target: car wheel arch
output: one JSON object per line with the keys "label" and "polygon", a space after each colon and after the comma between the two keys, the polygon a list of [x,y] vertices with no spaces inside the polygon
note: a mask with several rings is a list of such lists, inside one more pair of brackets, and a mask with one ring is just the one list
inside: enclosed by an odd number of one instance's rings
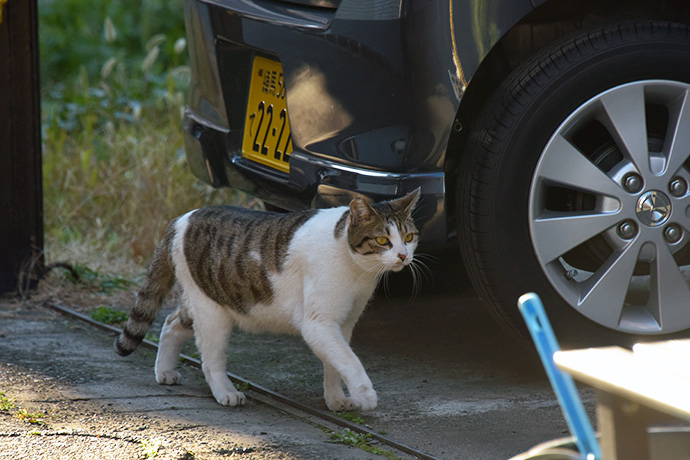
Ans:
{"label": "car wheel arch", "polygon": [[[658,1],[646,0],[632,4],[626,0],[613,0],[606,2],[595,0],[578,1],[562,0],[543,0],[535,2],[535,9],[519,21],[496,42],[481,61],[475,72],[470,76],[461,98],[450,132],[444,162],[444,169],[447,179],[447,190],[455,190],[458,177],[458,169],[465,153],[464,146],[478,115],[502,82],[517,68],[543,49],[586,26],[594,26],[611,22],[621,19],[640,18],[652,20],[672,20],[679,23],[690,25],[690,8],[684,0],[668,0],[663,8],[659,7]],[[455,197],[450,193],[447,197],[447,216],[449,228],[455,228]],[[526,39],[527,36],[539,37],[535,39]],[[551,24],[547,31],[545,24]]]}

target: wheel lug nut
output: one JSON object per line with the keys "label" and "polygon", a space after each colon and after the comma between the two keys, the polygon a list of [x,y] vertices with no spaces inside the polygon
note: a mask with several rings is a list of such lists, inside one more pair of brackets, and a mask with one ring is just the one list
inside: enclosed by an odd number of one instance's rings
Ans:
{"label": "wheel lug nut", "polygon": [[678,197],[684,196],[688,189],[688,184],[683,178],[677,177],[672,180],[669,184],[669,191],[673,196]]}
{"label": "wheel lug nut", "polygon": [[620,237],[624,239],[631,239],[635,235],[637,230],[634,222],[628,220],[623,222],[619,225],[617,230]]}
{"label": "wheel lug nut", "polygon": [[642,186],[642,179],[639,175],[634,173],[629,173],[631,174],[626,175],[623,181],[623,185],[626,191],[631,193],[635,193],[641,190]]}
{"label": "wheel lug nut", "polygon": [[667,226],[664,230],[664,236],[667,242],[672,244],[677,242],[681,239],[682,235],[682,231],[676,224],[672,224]]}

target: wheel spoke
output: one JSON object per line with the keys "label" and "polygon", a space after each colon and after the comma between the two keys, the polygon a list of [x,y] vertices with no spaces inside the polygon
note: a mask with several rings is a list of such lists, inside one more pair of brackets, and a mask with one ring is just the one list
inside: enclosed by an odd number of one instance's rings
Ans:
{"label": "wheel spoke", "polygon": [[614,252],[604,264],[586,281],[580,284],[580,301],[577,308],[586,316],[609,327],[616,328],[619,324],[625,300],[639,255],[640,245],[635,240],[622,249]]}
{"label": "wheel spoke", "polygon": [[632,85],[626,87],[622,87],[603,95],[600,100],[607,115],[602,122],[614,139],[624,155],[634,163],[640,173],[644,176],[650,171],[645,105],[644,89],[643,85]]}
{"label": "wheel spoke", "polygon": [[547,212],[533,221],[532,228],[535,247],[542,263],[548,264],[577,246],[601,233],[615,225],[620,219],[619,213],[580,214],[568,213],[557,213]]}
{"label": "wheel spoke", "polygon": [[688,99],[688,91],[684,91],[682,96],[669,108],[669,124],[666,145],[668,147],[666,172],[670,175],[675,175],[683,164],[685,163],[690,155],[690,130],[687,129],[690,122],[690,102]]}
{"label": "wheel spoke", "polygon": [[651,288],[650,297],[647,309],[657,320],[661,327],[686,322],[690,311],[690,289],[686,280],[666,244],[661,247],[657,247],[656,258],[651,275]]}
{"label": "wheel spoke", "polygon": [[590,161],[568,141],[563,136],[559,135],[551,139],[544,152],[537,173],[541,180],[576,190],[586,191],[598,195],[604,195],[612,197],[619,197],[624,191],[610,178]]}
{"label": "wheel spoke", "polygon": [[679,214],[674,213],[671,218],[684,229],[684,232],[688,232],[690,235],[690,220],[683,216],[689,215],[685,213],[690,213],[690,194],[672,201],[673,209]]}

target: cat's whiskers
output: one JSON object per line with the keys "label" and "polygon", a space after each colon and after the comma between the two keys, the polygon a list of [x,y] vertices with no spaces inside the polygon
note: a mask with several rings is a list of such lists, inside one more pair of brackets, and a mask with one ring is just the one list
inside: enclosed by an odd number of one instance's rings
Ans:
{"label": "cat's whiskers", "polygon": [[415,300],[421,292],[422,288],[422,284],[424,279],[433,284],[433,278],[431,269],[428,266],[422,259],[426,258],[429,259],[436,259],[435,257],[427,254],[416,253],[414,258],[409,265],[412,276],[412,291],[410,299],[411,302]]}
{"label": "cat's whiskers", "polygon": [[412,292],[409,300],[412,302],[417,298],[421,291],[421,285],[422,287],[421,279],[423,275],[423,271],[421,267],[424,267],[423,263],[415,259],[409,265],[412,277]]}
{"label": "cat's whiskers", "polygon": [[390,299],[392,296],[390,288],[390,271],[386,271],[383,276],[383,291],[386,297],[386,298]]}
{"label": "cat's whiskers", "polygon": [[415,258],[424,259],[428,260],[432,262],[439,262],[439,257],[430,254],[420,253],[415,253]]}
{"label": "cat's whiskers", "polygon": [[437,261],[438,259],[437,257],[427,254],[416,253],[414,258],[410,266],[414,265],[414,268],[418,271],[420,275],[428,281],[433,283],[433,276],[432,271],[424,261],[426,259]]}
{"label": "cat's whiskers", "polygon": [[377,284],[379,282],[384,274],[388,272],[387,268],[384,264],[379,262],[365,270],[360,277],[361,278],[367,275],[371,275],[375,271],[374,276]]}
{"label": "cat's whiskers", "polygon": [[[362,280],[363,278],[371,276],[371,272],[380,270],[381,263],[377,263],[367,267],[364,267],[353,259],[349,259],[351,260],[347,261],[348,267],[353,273],[359,273],[359,274],[356,280],[357,282]],[[376,275],[377,282],[380,276],[380,273]]]}
{"label": "cat's whiskers", "polygon": [[[399,272],[401,272],[409,267],[412,278],[412,291],[410,297],[411,302],[417,298],[421,292],[422,284],[422,280],[425,278],[431,281],[431,271],[424,262],[417,260],[417,254],[415,254],[413,259]],[[391,297],[390,280],[390,274],[392,271],[387,269],[384,265],[383,269],[382,278],[380,282],[384,293],[387,299]]]}
{"label": "cat's whiskers", "polygon": [[385,265],[379,262],[367,267],[363,267],[353,259],[351,259],[345,263],[347,263],[348,267],[352,273],[359,273],[354,283],[358,283],[366,279],[372,280],[376,286],[387,271]]}

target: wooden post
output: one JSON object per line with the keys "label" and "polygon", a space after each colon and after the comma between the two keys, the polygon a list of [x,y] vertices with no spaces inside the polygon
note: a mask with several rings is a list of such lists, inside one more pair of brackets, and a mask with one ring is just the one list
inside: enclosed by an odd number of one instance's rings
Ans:
{"label": "wooden post", "polygon": [[3,10],[0,26],[0,293],[19,289],[23,293],[34,284],[43,265],[43,230],[40,119],[40,92],[38,61],[38,0],[0,0],[0,6]]}

